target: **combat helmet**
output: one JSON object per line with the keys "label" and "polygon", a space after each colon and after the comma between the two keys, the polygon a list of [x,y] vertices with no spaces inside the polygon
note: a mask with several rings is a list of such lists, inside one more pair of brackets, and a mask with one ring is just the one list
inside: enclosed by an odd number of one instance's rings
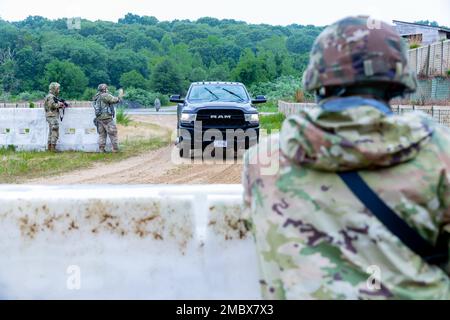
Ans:
{"label": "combat helmet", "polygon": [[406,43],[391,25],[365,16],[358,16],[343,19],[326,28],[315,41],[311,52],[309,64],[304,74],[303,81],[304,90],[318,94],[328,88],[342,88],[376,84],[383,84],[388,86],[392,92],[391,97],[413,92],[417,89],[417,83],[416,76],[408,67]]}
{"label": "combat helmet", "polygon": [[52,82],[51,84],[50,82],[49,88],[49,92],[54,95],[58,94],[57,93],[57,89],[60,88],[60,84],[56,82]]}
{"label": "combat helmet", "polygon": [[100,84],[98,87],[98,91],[101,92],[106,92],[108,88],[109,87],[105,84]]}

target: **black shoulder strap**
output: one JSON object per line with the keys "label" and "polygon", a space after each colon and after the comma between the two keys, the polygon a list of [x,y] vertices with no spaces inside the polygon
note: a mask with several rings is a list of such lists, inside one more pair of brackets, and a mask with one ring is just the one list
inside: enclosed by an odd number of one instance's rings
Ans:
{"label": "black shoulder strap", "polygon": [[373,215],[377,217],[380,222],[403,242],[407,247],[420,256],[428,263],[433,264],[441,264],[448,261],[448,242],[439,240],[437,246],[433,246],[412,228],[389,207],[385,203],[364,181],[357,172],[347,172],[343,173],[338,173],[340,177],[357,198],[370,210]]}

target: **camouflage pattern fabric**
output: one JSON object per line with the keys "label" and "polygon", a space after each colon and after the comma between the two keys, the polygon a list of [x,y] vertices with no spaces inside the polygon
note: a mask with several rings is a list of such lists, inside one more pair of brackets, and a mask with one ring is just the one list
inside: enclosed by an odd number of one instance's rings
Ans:
{"label": "camouflage pattern fabric", "polygon": [[55,102],[55,95],[51,93],[50,93],[45,97],[44,101],[44,105],[46,116],[47,117],[58,117],[59,115],[59,111],[60,106],[58,102]]}
{"label": "camouflage pattern fabric", "polygon": [[312,49],[309,65],[304,74],[304,88],[308,91],[315,91],[325,87],[360,85],[364,83],[383,83],[394,84],[402,86],[402,93],[414,92],[417,86],[417,81],[414,74],[407,66],[407,48],[405,42],[391,25],[380,21],[371,20],[367,17],[360,16],[345,18],[326,28],[316,40]]}
{"label": "camouflage pattern fabric", "polygon": [[46,119],[49,126],[48,143],[49,144],[56,145],[59,138],[59,122],[57,117],[53,117],[47,116],[47,118]]}
{"label": "camouflage pattern fabric", "polygon": [[44,99],[44,106],[46,118],[49,126],[48,140],[48,144],[52,144],[56,145],[59,138],[59,124],[58,120],[59,114],[59,110],[60,106],[58,102],[55,101],[55,99],[58,95],[58,90],[60,87],[59,83],[53,82],[49,85],[49,91],[48,95]]}
{"label": "camouflage pattern fabric", "polygon": [[[251,149],[245,156],[244,182],[246,215],[254,235],[260,259],[261,285],[264,298],[271,299],[450,299],[450,265],[438,267],[429,265],[407,247],[380,222],[352,193],[336,173],[348,170],[357,170],[365,181],[380,198],[424,238],[433,244],[441,232],[450,233],[450,132],[422,113],[411,113],[400,116],[388,114],[376,106],[378,102],[362,98],[357,106],[354,99],[338,98],[339,108],[325,108],[330,101],[324,101],[320,108],[291,117],[286,120],[279,135],[274,135],[271,144],[262,139],[260,145]],[[268,162],[261,160],[267,154],[270,160],[279,164],[278,170],[269,175],[262,173]],[[373,275],[380,282],[373,282]]]}
{"label": "camouflage pattern fabric", "polygon": [[99,145],[100,149],[104,149],[106,145],[107,137],[108,136],[109,136],[113,149],[114,150],[118,150],[118,133],[116,125],[113,119],[105,119],[103,120],[99,120],[98,122],[99,140]]}
{"label": "camouflage pattern fabric", "polygon": [[97,103],[99,110],[99,114],[100,114],[97,118],[100,120],[108,120],[113,119],[113,110],[114,106],[113,105],[118,103],[122,100],[121,99],[110,94],[106,92],[98,92],[96,96],[94,97],[94,101],[97,101]]}
{"label": "camouflage pattern fabric", "polygon": [[159,112],[159,111],[161,107],[161,103],[159,98],[156,98],[154,102],[154,105],[157,112]]}

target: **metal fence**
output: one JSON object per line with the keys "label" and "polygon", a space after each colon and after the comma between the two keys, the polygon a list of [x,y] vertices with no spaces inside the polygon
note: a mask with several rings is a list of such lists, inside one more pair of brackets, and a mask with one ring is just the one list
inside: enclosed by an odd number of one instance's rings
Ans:
{"label": "metal fence", "polygon": [[410,68],[415,71],[417,75],[428,76],[441,76],[445,77],[450,69],[450,40],[449,40],[439,42],[426,46],[415,49],[409,50],[408,55]]}
{"label": "metal fence", "polygon": [[438,106],[391,106],[392,110],[397,114],[403,114],[408,112],[417,111],[421,111],[433,117],[437,122],[446,126],[450,127],[450,106],[444,106],[446,107]]}
{"label": "metal fence", "polygon": [[[30,102],[15,102],[17,103],[9,102],[0,102],[0,108],[30,108]],[[88,101],[67,101],[68,103],[71,107],[82,108],[86,108],[91,107],[92,102]],[[33,102],[34,106],[34,108],[43,108],[44,106],[44,102],[42,101],[36,101],[38,102]]]}
{"label": "metal fence", "polygon": [[[450,127],[450,106],[424,106],[402,105],[393,105],[391,107],[394,113],[399,114],[403,114],[408,112],[419,111],[426,113],[434,118],[439,123]],[[316,104],[310,103],[292,103],[281,101],[279,101],[278,106],[279,112],[287,116],[298,114],[302,111],[311,109],[317,107]]]}

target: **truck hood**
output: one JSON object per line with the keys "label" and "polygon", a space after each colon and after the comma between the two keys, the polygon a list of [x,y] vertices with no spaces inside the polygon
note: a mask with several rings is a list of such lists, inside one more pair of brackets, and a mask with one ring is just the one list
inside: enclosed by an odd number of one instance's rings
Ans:
{"label": "truck hood", "polygon": [[183,111],[184,112],[196,113],[200,110],[205,109],[226,109],[241,110],[245,113],[257,113],[257,109],[251,105],[251,103],[221,102],[207,102],[203,103],[188,103],[184,106]]}

